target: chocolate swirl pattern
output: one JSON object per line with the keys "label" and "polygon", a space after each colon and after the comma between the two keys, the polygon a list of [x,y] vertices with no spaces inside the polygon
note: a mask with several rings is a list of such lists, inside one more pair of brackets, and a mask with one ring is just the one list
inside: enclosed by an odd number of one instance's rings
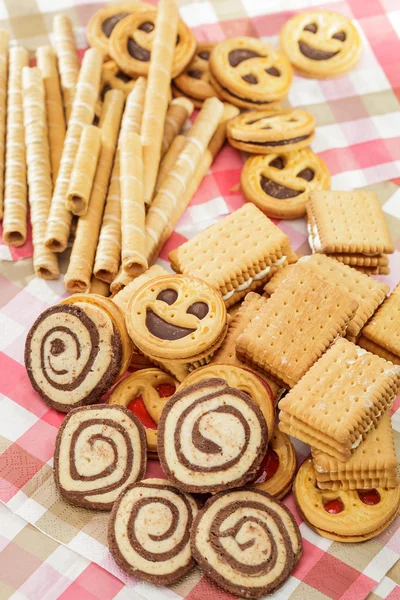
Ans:
{"label": "chocolate swirl pattern", "polygon": [[264,417],[260,409],[244,392],[228,386],[225,380],[216,378],[201,381],[185,388],[177,393],[166,403],[161,416],[158,433],[158,452],[162,467],[168,478],[186,492],[214,492],[233,487],[237,487],[254,478],[267,448],[267,429]]}
{"label": "chocolate swirl pattern", "polygon": [[285,582],[296,565],[300,557],[302,549],[300,532],[292,515],[284,505],[273,499],[267,493],[257,490],[244,489],[242,490],[221,493],[209,499],[194,521],[191,537],[191,548],[193,556],[208,577],[224,589],[245,598],[259,598],[265,594],[270,594]]}
{"label": "chocolate swirl pattern", "polygon": [[28,334],[25,347],[25,364],[33,387],[49,406],[66,413],[76,406],[97,402],[115,381],[122,362],[122,345],[121,338],[109,315],[99,307],[84,303],[78,303],[73,305],[60,305],[52,307],[42,313],[33,325]]}
{"label": "chocolate swirl pattern", "polygon": [[81,407],[71,411],[64,421],[57,436],[54,460],[54,467],[56,484],[62,496],[73,505],[102,510],[111,510],[114,502],[123,489],[143,477],[146,469],[146,438],[144,429],[139,420],[130,411],[120,406],[99,405],[95,407]]}
{"label": "chocolate swirl pattern", "polygon": [[197,513],[197,507],[194,499],[162,479],[147,479],[139,483],[129,486],[114,505],[109,524],[109,548],[116,562],[123,570],[146,581],[158,584],[169,585],[187,573],[195,564],[190,551],[190,531],[193,520]]}

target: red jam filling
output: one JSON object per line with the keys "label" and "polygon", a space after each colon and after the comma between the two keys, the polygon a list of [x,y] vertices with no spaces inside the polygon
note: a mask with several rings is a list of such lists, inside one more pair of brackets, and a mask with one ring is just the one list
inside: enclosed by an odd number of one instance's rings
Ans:
{"label": "red jam filling", "polygon": [[155,388],[158,393],[160,398],[167,398],[171,396],[175,393],[176,389],[175,384],[164,383],[155,387]]}
{"label": "red jam filling", "polygon": [[379,493],[376,489],[372,489],[368,490],[357,490],[358,495],[360,499],[364,504],[369,505],[375,505],[379,503],[381,499],[381,497]]}
{"label": "red jam filling", "polygon": [[258,484],[263,483],[271,479],[276,472],[279,466],[279,458],[276,452],[272,449],[268,449],[267,453],[264,458],[257,473],[254,483]]}
{"label": "red jam filling", "polygon": [[135,414],[139,419],[146,429],[150,429],[157,430],[157,425],[152,418],[148,412],[144,404],[142,397],[138,396],[132,400],[129,404],[127,408]]}
{"label": "red jam filling", "polygon": [[344,510],[344,505],[341,499],[337,498],[332,500],[328,501],[324,504],[324,508],[328,513],[333,514],[338,514]]}

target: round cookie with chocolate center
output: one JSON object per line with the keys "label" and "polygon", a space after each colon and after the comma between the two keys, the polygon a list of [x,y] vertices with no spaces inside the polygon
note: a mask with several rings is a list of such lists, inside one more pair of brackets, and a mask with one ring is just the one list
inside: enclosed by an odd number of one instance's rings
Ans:
{"label": "round cookie with chocolate center", "polygon": [[287,495],[290,491],[295,474],[296,466],[296,455],[295,450],[288,436],[275,427],[267,452],[261,464],[258,472],[251,486],[269,493],[274,498],[281,499]]}
{"label": "round cookie with chocolate center", "polygon": [[313,116],[304,110],[296,109],[289,110],[265,111],[253,111],[241,114],[227,123],[227,135],[229,143],[240,150],[256,154],[275,154],[279,152],[291,152],[309,146],[314,138],[315,130],[315,121]]}
{"label": "round cookie with chocolate center", "polygon": [[323,10],[299,13],[290,18],[283,27],[280,34],[280,42],[282,50],[299,73],[307,77],[328,78],[341,75],[348,72],[358,61],[362,50],[362,43],[358,31],[348,18],[340,14]]}
{"label": "round cookie with chocolate center", "polygon": [[172,92],[174,97],[184,96],[190,99],[197,108],[201,108],[203,103],[206,99],[217,95],[215,90],[210,82],[209,69],[209,58],[212,50],[216,44],[212,42],[199,42],[197,46],[195,54],[192,60],[182,73],[172,81]]}
{"label": "round cookie with chocolate center", "polygon": [[245,489],[220,493],[209,499],[194,520],[191,536],[191,548],[193,556],[207,577],[225,590],[242,598],[259,598],[276,590],[286,581],[297,564],[302,552],[302,543],[299,529],[291,513],[283,504],[260,490]]}
{"label": "round cookie with chocolate center", "polygon": [[375,537],[384,531],[395,518],[398,512],[400,503],[400,486],[392,489],[382,488],[367,490],[332,491],[328,490],[320,490],[317,485],[313,463],[310,459],[305,461],[300,468],[293,485],[293,489],[296,505],[304,521],[321,536],[338,541],[351,543],[364,541]]}
{"label": "round cookie with chocolate center", "polygon": [[250,37],[238,37],[225,40],[216,45],[211,54],[209,63],[211,83],[220,97],[240,107],[261,110],[273,108],[288,94],[292,81],[292,68],[289,62],[282,53],[258,39]]}
{"label": "round cookie with chocolate center", "polygon": [[163,410],[159,424],[158,437],[158,452],[161,465],[168,478],[185,491],[202,493],[215,492],[240,486],[253,479],[266,452],[267,429],[264,417],[258,405],[245,393],[235,388],[229,387],[225,380],[216,378],[201,381],[179,390],[166,404]]}
{"label": "round cookie with chocolate center", "polygon": [[109,60],[102,64],[102,73],[100,91],[101,100],[104,100],[104,97],[107,91],[111,89],[118,89],[122,91],[127,95],[133,89],[136,80],[132,77],[122,71],[118,66],[114,60]]}
{"label": "round cookie with chocolate center", "polygon": [[70,412],[63,422],[57,436],[54,459],[55,481],[60,494],[73,505],[100,510],[111,510],[113,504],[122,490],[127,486],[143,478],[146,470],[146,436],[143,426],[133,413],[121,406],[103,404],[98,406],[80,407]]}
{"label": "round cookie with chocolate center", "polygon": [[114,504],[109,523],[108,536],[110,552],[118,565],[127,573],[148,582],[161,585],[168,585],[178,580],[195,566],[195,562],[191,555],[190,546],[190,532],[193,521],[198,512],[196,503],[191,496],[183,492],[166,480],[160,479],[146,479],[138,483],[127,487]]}
{"label": "round cookie with chocolate center", "polygon": [[[154,8],[144,12],[136,12],[121,21],[113,30],[110,40],[110,54],[122,71],[133,77],[147,76],[150,64],[151,50],[155,33],[156,10]],[[181,19],[179,19],[176,46],[172,70],[172,78],[177,77],[192,59],[196,48],[196,41],[192,32]]]}
{"label": "round cookie with chocolate center", "polygon": [[304,216],[306,212],[306,204],[309,199],[309,191],[330,189],[330,175],[327,167],[323,161],[307,147],[295,152],[282,152],[274,154],[252,156],[246,161],[241,174],[241,184],[242,190],[247,200],[253,203],[268,216],[279,219],[294,219]]}

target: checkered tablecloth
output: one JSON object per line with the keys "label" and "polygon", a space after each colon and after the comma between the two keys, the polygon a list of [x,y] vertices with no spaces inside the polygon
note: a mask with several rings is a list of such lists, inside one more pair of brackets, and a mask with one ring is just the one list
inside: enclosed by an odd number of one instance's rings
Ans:
{"label": "checkered tablecloth", "polygon": [[[109,555],[106,544],[107,515],[71,507],[60,499],[54,487],[52,464],[55,437],[63,416],[47,408],[32,390],[23,365],[23,351],[26,332],[40,312],[66,295],[62,280],[48,283],[32,276],[32,248],[30,239],[23,248],[11,250],[0,243],[0,359],[0,498],[9,508],[0,505],[0,600],[54,600],[112,600],[155,600],[184,598],[188,600],[230,600],[234,597],[219,590],[202,577],[198,569],[169,589],[160,589],[128,577],[119,570]],[[294,12],[314,6],[340,12],[354,19],[364,41],[364,52],[360,64],[348,75],[339,79],[320,81],[296,77],[289,98],[290,105],[306,107],[315,116],[318,126],[313,148],[326,162],[332,174],[332,188],[339,190],[363,187],[378,192],[396,248],[395,254],[390,257],[391,276],[380,278],[392,287],[400,280],[400,71],[398,64],[400,53],[400,0],[350,0],[325,3],[315,0],[179,0],[181,16],[193,28],[198,39],[220,40],[228,36],[253,35],[277,46],[280,27]],[[316,536],[296,514],[304,540],[304,554],[293,575],[275,597],[302,600],[360,600],[375,590],[371,598],[400,599],[400,567],[394,566],[400,556],[400,519],[375,540],[359,545],[344,545]],[[244,200],[238,188],[243,158],[239,152],[227,146],[219,155],[161,254],[164,267],[170,250],[242,204]],[[53,15],[62,11],[73,19],[79,49],[86,47],[84,31],[91,14],[104,4],[91,0],[82,3],[72,0],[0,0],[0,26],[10,30],[12,38],[33,52],[38,45],[49,43]],[[277,223],[291,238],[293,248],[300,253],[309,253],[304,220]],[[400,450],[400,399],[392,409],[396,443]],[[158,475],[160,468],[153,460],[148,473]],[[305,455],[305,446],[297,445],[300,461]],[[286,502],[296,515],[290,495]]]}

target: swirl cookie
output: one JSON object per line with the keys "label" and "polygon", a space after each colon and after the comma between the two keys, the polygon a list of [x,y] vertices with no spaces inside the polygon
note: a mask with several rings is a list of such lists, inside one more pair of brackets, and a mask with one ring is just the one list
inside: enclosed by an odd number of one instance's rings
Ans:
{"label": "swirl cookie", "polygon": [[[138,11],[120,21],[113,30],[110,40],[110,54],[122,71],[133,77],[147,76],[151,57],[151,51],[155,30],[156,9],[152,8],[144,12]],[[196,41],[192,32],[180,18],[179,20],[176,47],[172,69],[172,78],[177,77],[192,59],[196,48]]]}
{"label": "swirl cookie", "polygon": [[306,205],[309,199],[309,192],[316,189],[324,190],[330,188],[330,174],[324,162],[307,147],[299,151],[291,153],[280,153],[249,157],[242,170],[241,177],[241,186],[246,199],[254,204],[268,216],[279,219],[294,219],[304,216],[306,212]]}
{"label": "swirl cookie", "polygon": [[201,108],[205,99],[216,96],[216,92],[210,82],[209,69],[209,58],[212,50],[216,44],[212,42],[199,42],[196,49],[193,59],[180,75],[173,80],[172,85],[172,92],[174,97],[184,96],[189,98],[197,108]]}
{"label": "swirl cookie", "polygon": [[227,123],[227,134],[229,143],[240,150],[256,154],[276,154],[280,152],[291,152],[309,146],[314,137],[315,129],[315,121],[313,116],[304,110],[296,109],[291,110],[263,111],[252,111],[239,115]]}
{"label": "swirl cookie", "polygon": [[358,62],[362,48],[362,44],[360,36],[357,30],[348,18],[340,14],[327,11],[310,11],[295,15],[286,22],[281,31],[280,38],[281,48],[296,70],[303,75],[309,77],[324,78],[338,76],[348,72]]}
{"label": "swirl cookie", "polygon": [[197,505],[193,498],[163,479],[147,479],[139,483],[127,487],[114,504],[109,523],[108,535],[110,552],[118,565],[127,573],[150,583],[168,585],[178,580],[195,566],[190,549],[190,532],[194,518],[197,514]]}
{"label": "swirl cookie", "polygon": [[219,97],[239,107],[261,110],[270,108],[277,104],[287,95],[292,82],[292,69],[290,63],[282,53],[258,39],[250,37],[238,37],[225,40],[216,45],[211,54],[209,63],[211,84],[216,90]]}
{"label": "swirl cookie", "polygon": [[135,346],[155,363],[160,365],[182,382],[190,371],[208,362],[214,352],[222,342],[227,330],[227,314],[221,295],[209,285],[199,279],[182,275],[168,275],[158,277],[147,282],[134,293],[129,302],[126,314],[126,321],[129,333]]}
{"label": "swirl cookie", "polygon": [[321,536],[338,541],[351,543],[364,541],[375,537],[387,528],[397,515],[400,502],[400,490],[399,486],[393,489],[380,488],[369,490],[331,491],[318,489],[312,459],[304,462],[300,468],[293,485],[293,489],[296,505],[304,521]]}
{"label": "swirl cookie", "polygon": [[104,405],[78,408],[70,412],[63,422],[57,436],[54,457],[54,468],[56,485],[61,495],[73,505],[100,510],[111,510],[113,504],[122,490],[130,484],[143,478],[146,470],[146,437],[144,429],[136,416],[123,407]]}
{"label": "swirl cookie", "polygon": [[157,453],[157,429],[162,410],[167,400],[175,393],[178,383],[173,377],[156,368],[150,368],[141,370],[123,379],[114,389],[109,400],[109,404],[115,404],[124,406],[135,414],[141,422],[146,431],[147,443],[147,448],[150,453]]}
{"label": "swirl cookie", "polygon": [[251,486],[269,493],[274,498],[281,499],[289,493],[295,475],[296,465],[296,455],[294,447],[290,440],[289,436],[283,433],[276,427],[274,430],[267,452],[261,464],[255,479],[252,483]]}
{"label": "swirl cookie", "polygon": [[229,387],[225,380],[216,378],[201,381],[178,391],[166,404],[159,423],[158,440],[158,451],[161,465],[168,478],[184,491],[201,493],[214,492],[240,486],[254,478],[266,451],[267,428],[263,415],[257,404],[250,399],[248,395],[237,389]]}
{"label": "swirl cookie", "polygon": [[286,581],[297,564],[302,552],[302,543],[299,529],[292,515],[284,505],[263,491],[247,489],[223,492],[209,499],[194,520],[191,537],[192,554],[206,575],[225,590],[242,598],[259,598],[276,590]]}

